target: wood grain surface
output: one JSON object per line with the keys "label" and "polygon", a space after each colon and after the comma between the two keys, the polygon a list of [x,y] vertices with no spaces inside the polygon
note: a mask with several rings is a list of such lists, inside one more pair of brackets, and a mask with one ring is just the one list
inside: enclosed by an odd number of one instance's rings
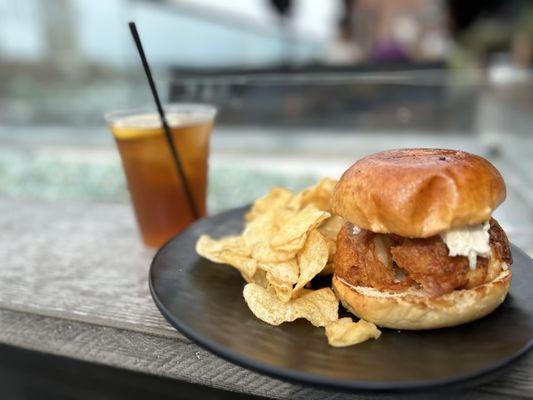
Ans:
{"label": "wood grain surface", "polygon": [[[76,359],[118,367],[182,380],[228,390],[282,399],[392,399],[388,394],[348,394],[321,390],[293,384],[273,379],[226,362],[208,352],[185,340],[164,337],[60,319],[3,310],[0,313],[0,340],[4,343],[44,352],[71,357]],[[533,357],[526,357],[501,376],[489,383],[465,390],[457,391],[433,391],[429,397],[427,391],[410,394],[395,395],[394,399],[416,399],[437,398],[472,399],[531,398],[533,394],[533,386],[531,375],[533,368]]]}
{"label": "wood grain surface", "polygon": [[[350,395],[323,391],[279,381],[230,364],[197,347],[177,333],[161,316],[152,301],[147,287],[147,274],[153,251],[140,245],[130,206],[124,204],[8,199],[0,199],[0,261],[0,342],[88,361],[179,379],[229,390],[278,398],[335,399],[353,398],[358,399],[387,397],[366,394]],[[529,354],[504,375],[480,386],[454,394],[454,398],[533,398],[533,356]],[[500,215],[500,220],[509,233],[512,240],[531,254],[533,249],[532,234],[533,224],[526,218],[533,218],[531,193],[525,192],[519,197],[512,185],[509,198],[514,204],[503,204],[511,209]],[[528,213],[514,226],[517,210]],[[413,394],[397,398],[425,397]]]}

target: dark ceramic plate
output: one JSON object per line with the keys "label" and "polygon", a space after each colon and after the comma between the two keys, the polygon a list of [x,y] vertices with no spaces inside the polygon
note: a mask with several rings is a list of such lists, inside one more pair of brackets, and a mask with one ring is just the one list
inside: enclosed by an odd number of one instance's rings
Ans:
{"label": "dark ceramic plate", "polygon": [[199,257],[194,250],[197,238],[205,232],[216,237],[240,232],[244,209],[237,209],[198,221],[185,231],[168,242],[156,255],[151,266],[149,279],[151,292],[156,304],[166,319],[185,336],[215,354],[237,364],[278,378],[304,383],[350,390],[402,390],[454,384],[485,376],[506,366],[529,350],[532,345],[533,329],[533,261],[522,251],[513,245],[513,283],[507,300],[492,314],[478,321],[458,327],[423,332],[384,330],[380,339],[347,348],[328,347],[323,328],[316,328],[302,319],[276,327],[268,325],[254,317],[247,307],[242,297],[243,280],[237,272],[228,266],[215,264]]}

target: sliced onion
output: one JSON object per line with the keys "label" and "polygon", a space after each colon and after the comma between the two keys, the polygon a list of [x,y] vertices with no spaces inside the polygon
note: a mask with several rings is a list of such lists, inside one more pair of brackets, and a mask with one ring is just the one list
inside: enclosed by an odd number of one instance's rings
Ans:
{"label": "sliced onion", "polygon": [[379,235],[374,238],[374,242],[376,254],[381,263],[388,267],[392,267],[392,258],[390,248],[392,246],[392,242],[389,237],[383,235]]}

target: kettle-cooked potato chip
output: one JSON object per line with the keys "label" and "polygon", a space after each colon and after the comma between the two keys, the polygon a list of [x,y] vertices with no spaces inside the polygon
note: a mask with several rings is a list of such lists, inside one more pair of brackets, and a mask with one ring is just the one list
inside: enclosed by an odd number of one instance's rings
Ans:
{"label": "kettle-cooked potato chip", "polygon": [[259,268],[258,267],[255,273],[249,281],[246,282],[251,283],[255,283],[261,286],[262,287],[267,288],[269,284],[269,283],[266,276],[268,274],[263,270]]}
{"label": "kettle-cooked potato chip", "polygon": [[315,185],[303,190],[295,196],[288,202],[287,207],[297,210],[302,209],[311,204],[321,210],[330,211],[330,201],[332,193],[337,181],[330,178],[324,178]]}
{"label": "kettle-cooked potato chip", "polygon": [[252,312],[256,317],[269,324],[274,325],[279,325],[284,322],[288,322],[300,318],[305,318],[315,326],[325,326],[338,318],[338,299],[330,288],[323,288],[315,291],[307,290],[302,291],[301,296],[288,302],[284,302],[278,299],[275,293],[258,285],[253,283],[249,283],[244,287],[243,294],[245,301]]}
{"label": "kettle-cooked potato chip", "polygon": [[328,212],[322,211],[312,205],[310,205],[288,218],[271,240],[271,244],[274,249],[284,251],[292,251],[301,249],[304,245],[309,231],[315,228],[323,221],[331,215]]}
{"label": "kettle-cooked potato chip", "polygon": [[258,266],[265,271],[273,276],[277,280],[282,282],[286,282],[290,284],[294,284],[298,281],[299,273],[299,268],[298,263],[294,257],[288,261],[281,262],[277,263],[259,263]]}
{"label": "kettle-cooked potato chip", "polygon": [[270,210],[258,216],[247,224],[242,235],[244,241],[251,250],[252,257],[259,262],[266,263],[277,263],[290,261],[297,254],[298,248],[284,250],[272,248],[271,243],[272,239],[277,233],[284,222],[297,213],[284,209],[278,209],[276,210]]}
{"label": "kettle-cooked potato chip", "polygon": [[252,253],[252,257],[261,263],[278,263],[285,262],[289,261],[295,257],[299,249],[295,249],[291,251],[283,251],[272,248],[269,243],[260,243],[253,247]]}
{"label": "kettle-cooked potato chip", "polygon": [[326,237],[325,237],[328,247],[328,262],[332,262],[333,260],[333,256],[335,255],[337,247],[336,242],[336,240]]}
{"label": "kettle-cooked potato chip", "polygon": [[266,276],[267,282],[271,285],[279,299],[285,302],[289,301],[291,297],[293,289],[293,285],[298,281],[299,273],[299,268],[296,260],[293,256],[289,261],[277,263],[259,263],[258,267],[266,272]]}
{"label": "kettle-cooked potato chip", "polygon": [[266,276],[268,284],[267,287],[271,290],[273,290],[278,300],[279,300],[285,303],[291,300],[292,295],[293,291],[293,285],[285,281],[278,280],[277,278],[273,276],[269,273],[267,273]]}
{"label": "kettle-cooked potato chip", "polygon": [[325,266],[327,262],[329,252],[327,243],[324,237],[316,229],[310,232],[303,248],[298,255],[299,276],[295,286],[293,296],[316,276]]}
{"label": "kettle-cooked potato chip", "polygon": [[246,226],[242,234],[242,238],[248,247],[253,250],[256,245],[264,243],[269,243],[276,232],[278,228],[276,222],[277,219],[274,210],[270,210],[258,216],[253,220],[246,224]]}
{"label": "kettle-cooked potato chip", "polygon": [[235,236],[226,237],[219,240],[213,239],[207,235],[202,235],[198,240],[196,244],[196,250],[198,254],[214,262],[228,264],[239,270],[244,278],[248,282],[252,282],[257,269],[257,261],[250,257],[250,253],[249,249],[244,242],[241,237]]}
{"label": "kettle-cooked potato chip", "polygon": [[251,253],[249,247],[246,245],[241,236],[227,236],[220,239],[214,239],[207,235],[201,235],[196,245],[196,251],[198,252],[205,251],[213,253],[219,253],[225,251],[231,251],[243,255],[250,255]]}
{"label": "kettle-cooked potato chip", "polygon": [[318,229],[325,237],[335,240],[338,234],[345,222],[343,218],[337,215],[334,215],[327,219],[320,225]]}
{"label": "kettle-cooked potato chip", "polygon": [[376,339],[380,337],[381,333],[375,324],[361,319],[357,323],[353,322],[351,318],[348,317],[342,318],[332,322],[325,326],[325,332],[329,345],[336,347],[345,347],[361,343],[369,339]]}
{"label": "kettle-cooked potato chip", "polygon": [[[329,251],[328,263],[331,263],[334,255],[336,251],[336,240],[338,233],[342,227],[344,223],[344,219],[334,214],[319,225],[318,230],[325,238],[327,242]],[[320,273],[322,275],[329,271],[325,270],[327,271]]]}
{"label": "kettle-cooked potato chip", "polygon": [[250,221],[254,219],[258,216],[268,211],[285,206],[294,196],[290,190],[281,187],[277,187],[272,189],[268,194],[261,198],[255,201],[251,208],[245,216],[246,221]]}

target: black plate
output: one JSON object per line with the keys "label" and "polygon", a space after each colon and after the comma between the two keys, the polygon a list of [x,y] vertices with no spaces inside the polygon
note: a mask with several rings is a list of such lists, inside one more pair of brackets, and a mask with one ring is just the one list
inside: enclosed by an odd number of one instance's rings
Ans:
{"label": "black plate", "polygon": [[532,317],[533,313],[533,261],[522,251],[513,245],[513,283],[507,300],[492,314],[478,321],[458,327],[424,332],[384,330],[381,338],[348,348],[333,348],[328,346],[322,328],[315,328],[303,319],[277,327],[271,326],[255,318],[247,307],[242,297],[243,280],[237,272],[228,266],[215,264],[199,257],[194,250],[197,238],[205,232],[216,237],[241,232],[244,208],[240,208],[198,221],[185,231],[168,242],[156,255],[151,266],[149,280],[151,292],[156,304],[166,319],[185,336],[219,356],[240,365],[278,378],[316,385],[352,390],[392,390],[415,389],[463,382],[499,370],[529,350],[532,345],[533,329]]}

